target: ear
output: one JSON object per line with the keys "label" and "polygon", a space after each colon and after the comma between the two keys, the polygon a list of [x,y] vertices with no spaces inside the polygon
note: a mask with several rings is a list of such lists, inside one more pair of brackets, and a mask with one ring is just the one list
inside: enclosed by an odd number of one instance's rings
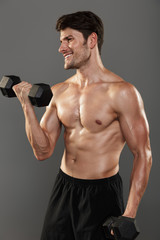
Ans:
{"label": "ear", "polygon": [[92,34],[91,32],[91,36],[90,34],[88,41],[89,39],[89,45],[91,49],[93,49],[97,43],[98,39],[98,37],[96,33],[94,31]]}

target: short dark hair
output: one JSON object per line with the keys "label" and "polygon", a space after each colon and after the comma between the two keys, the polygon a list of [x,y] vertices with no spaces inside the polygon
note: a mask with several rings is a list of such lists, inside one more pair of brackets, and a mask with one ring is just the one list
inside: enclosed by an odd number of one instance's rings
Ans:
{"label": "short dark hair", "polygon": [[57,21],[56,26],[56,30],[59,31],[66,29],[68,27],[77,30],[82,33],[85,40],[87,40],[89,36],[92,32],[95,32],[97,34],[98,38],[98,47],[100,55],[101,53],[101,48],[103,43],[104,33],[104,29],[102,20],[97,15],[90,11],[79,11],[71,14],[67,14],[60,17]]}

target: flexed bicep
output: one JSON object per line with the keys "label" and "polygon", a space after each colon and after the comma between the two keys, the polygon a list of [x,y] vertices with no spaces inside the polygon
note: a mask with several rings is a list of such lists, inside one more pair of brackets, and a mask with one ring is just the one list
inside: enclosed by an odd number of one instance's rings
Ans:
{"label": "flexed bicep", "polygon": [[59,136],[61,132],[62,124],[59,119],[57,114],[57,110],[55,105],[51,102],[47,108],[46,106],[46,111],[43,116],[40,122],[40,125],[43,130],[46,134],[48,138],[50,143],[50,147],[51,153],[52,153],[54,149]]}

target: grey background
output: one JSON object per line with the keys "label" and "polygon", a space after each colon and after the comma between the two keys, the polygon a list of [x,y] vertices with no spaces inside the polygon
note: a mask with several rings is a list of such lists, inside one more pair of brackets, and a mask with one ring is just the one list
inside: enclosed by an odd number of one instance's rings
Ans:
{"label": "grey background", "polygon": [[[159,127],[160,117],[158,105],[159,101],[159,72],[160,48],[159,44],[160,40],[160,0],[105,0],[93,1],[85,0],[77,1],[69,0],[65,1],[37,0],[0,0],[0,78],[4,75],[10,74],[19,75],[21,79],[32,83],[41,82],[45,82],[51,85],[63,81],[75,72],[63,70],[63,57],[58,53],[59,41],[59,35],[55,30],[55,25],[57,18],[64,14],[80,10],[89,10],[93,11],[101,17],[104,23],[105,31],[105,39],[102,51],[102,59],[105,66],[137,87],[143,98],[146,112],[150,126],[150,133],[153,156],[153,165],[148,186],[141,203],[139,209],[137,216],[137,222],[141,231],[138,240],[158,240],[160,236],[159,229],[158,219],[160,212],[159,203],[160,199],[159,188],[159,172],[160,168],[159,157],[160,153],[159,146],[159,139],[160,131]],[[63,140],[63,131],[57,143],[55,152],[51,158],[41,162],[35,159],[31,148],[26,137],[24,126],[24,116],[20,104],[16,98],[12,99],[7,99],[0,94],[0,151],[1,155],[0,162],[0,240],[39,240],[44,218],[49,198],[56,175],[58,171],[63,150],[64,145]],[[126,146],[121,156],[120,165],[120,173],[124,182],[124,197],[126,203],[129,187],[129,178],[132,166],[133,158],[130,152]],[[46,108],[39,109],[35,108],[36,113],[39,121]]]}

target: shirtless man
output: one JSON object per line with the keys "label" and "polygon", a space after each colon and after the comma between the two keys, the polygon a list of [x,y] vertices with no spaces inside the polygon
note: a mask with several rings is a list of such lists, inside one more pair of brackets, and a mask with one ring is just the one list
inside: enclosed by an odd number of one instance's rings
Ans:
{"label": "shirtless man", "polygon": [[[76,69],[76,74],[65,81],[55,85],[52,87],[53,97],[42,118],[39,124],[33,108],[27,96],[32,85],[24,81],[13,87],[16,94],[21,103],[24,112],[26,125],[26,133],[36,158],[41,161],[51,157],[55,148],[57,140],[61,131],[62,123],[65,129],[64,134],[65,148],[60,167],[49,203],[42,233],[41,240],[100,240],[105,239],[101,226],[105,219],[110,216],[127,216],[135,219],[139,204],[147,185],[152,162],[151,150],[149,138],[149,128],[145,113],[142,99],[135,87],[104,67],[100,56],[103,39],[103,24],[100,18],[93,13],[85,11],[62,16],[57,22],[56,28],[60,33],[60,46],[59,51],[64,57],[64,69]],[[133,166],[130,181],[130,189],[127,203],[125,209],[123,203],[123,193],[122,182],[119,172],[119,162],[120,154],[126,142],[134,157]]]}

